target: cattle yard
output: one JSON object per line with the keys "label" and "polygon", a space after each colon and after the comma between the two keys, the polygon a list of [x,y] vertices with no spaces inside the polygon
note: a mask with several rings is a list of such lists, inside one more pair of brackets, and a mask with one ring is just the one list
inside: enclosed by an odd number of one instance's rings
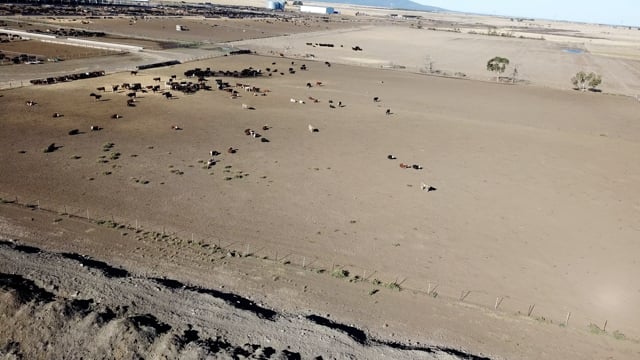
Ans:
{"label": "cattle yard", "polygon": [[1,51],[4,56],[0,55],[2,59],[2,64],[9,65],[21,64],[37,61],[42,62],[47,61],[54,62],[75,59],[83,59],[111,55],[117,54],[117,52],[80,46],[75,46],[51,43],[35,40],[23,40],[21,41],[14,41],[0,45]]}
{"label": "cattle yard", "polygon": [[[117,52],[7,37],[0,49],[20,63],[2,66],[2,80],[35,84],[0,91],[0,174],[0,253],[16,261],[0,262],[0,272],[23,275],[0,280],[22,285],[45,270],[34,268],[39,256],[62,264],[54,280],[35,282],[27,287],[52,292],[44,298],[62,302],[85,299],[97,313],[133,302],[130,312],[115,312],[119,323],[144,319],[153,336],[113,339],[96,324],[107,346],[139,346],[139,357],[155,356],[169,336],[177,340],[193,328],[230,352],[251,333],[252,354],[271,346],[311,357],[319,349],[329,357],[374,358],[382,353],[391,358],[539,358],[542,351],[566,359],[640,354],[636,305],[640,299],[634,282],[639,192],[629,180],[640,176],[634,157],[640,150],[640,125],[633,120],[639,104],[632,97],[576,92],[569,89],[499,83],[468,70],[472,78],[414,71],[414,48],[399,49],[392,35],[425,34],[433,43],[452,37],[481,42],[488,36],[418,29],[416,20],[402,21],[395,18],[304,16],[295,12],[275,13],[253,7],[180,4],[156,7],[110,6],[45,7],[0,4],[1,27],[37,34],[138,46],[142,50]],[[498,39],[503,46],[556,47],[540,39]],[[232,309],[212,310],[210,299],[184,297],[186,291],[228,300]],[[8,325],[0,330],[26,344],[39,338]],[[185,356],[186,347],[172,343],[172,357]],[[66,260],[83,263],[79,276],[72,271]],[[22,305],[34,312],[47,311],[34,302]],[[337,339],[342,344],[332,349],[320,345]],[[94,289],[93,280],[106,289],[107,297]],[[389,48],[400,59],[388,65]],[[102,269],[106,279],[97,279],[95,269]],[[237,318],[242,325],[236,328],[227,321]],[[446,24],[438,14],[432,24]],[[54,342],[54,352],[66,348]],[[175,31],[177,23],[189,30]]]}

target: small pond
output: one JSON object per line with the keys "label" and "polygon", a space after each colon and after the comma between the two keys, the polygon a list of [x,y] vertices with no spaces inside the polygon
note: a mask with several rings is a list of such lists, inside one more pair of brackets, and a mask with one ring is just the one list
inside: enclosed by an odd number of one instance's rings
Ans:
{"label": "small pond", "polygon": [[583,49],[573,48],[564,48],[566,49],[562,49],[562,51],[567,53],[574,54],[581,54],[585,52]]}

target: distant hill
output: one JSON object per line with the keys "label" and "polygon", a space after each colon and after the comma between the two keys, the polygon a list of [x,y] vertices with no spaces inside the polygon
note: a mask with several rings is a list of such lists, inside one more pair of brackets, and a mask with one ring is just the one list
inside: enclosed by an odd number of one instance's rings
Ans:
{"label": "distant hill", "polygon": [[387,8],[393,9],[410,10],[426,11],[433,12],[446,11],[445,9],[431,6],[423,5],[417,3],[409,0],[339,0],[313,0],[316,2],[324,2],[337,3],[358,5],[367,6]]}

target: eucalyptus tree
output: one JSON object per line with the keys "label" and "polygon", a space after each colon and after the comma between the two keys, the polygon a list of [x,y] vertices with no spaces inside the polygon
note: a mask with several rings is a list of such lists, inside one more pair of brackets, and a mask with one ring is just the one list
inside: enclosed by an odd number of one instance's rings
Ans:
{"label": "eucalyptus tree", "polygon": [[500,74],[504,72],[506,68],[509,63],[509,59],[507,58],[496,56],[488,61],[486,67],[488,71],[495,72],[496,74],[496,81],[499,82],[500,76]]}

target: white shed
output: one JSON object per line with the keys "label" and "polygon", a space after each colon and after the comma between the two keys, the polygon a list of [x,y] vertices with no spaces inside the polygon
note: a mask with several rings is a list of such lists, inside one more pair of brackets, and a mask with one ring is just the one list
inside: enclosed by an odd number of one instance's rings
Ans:
{"label": "white shed", "polygon": [[319,14],[333,14],[334,12],[334,8],[332,7],[325,7],[313,6],[304,5],[300,6],[300,12],[305,12]]}
{"label": "white shed", "polygon": [[284,3],[280,1],[270,0],[267,3],[267,9],[272,10],[284,10]]}

